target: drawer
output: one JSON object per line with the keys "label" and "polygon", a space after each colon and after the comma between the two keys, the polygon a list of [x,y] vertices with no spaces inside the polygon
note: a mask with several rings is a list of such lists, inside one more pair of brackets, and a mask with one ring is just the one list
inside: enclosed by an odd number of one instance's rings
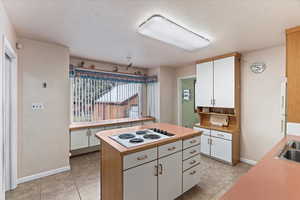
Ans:
{"label": "drawer", "polygon": [[197,155],[192,157],[184,161],[183,162],[183,171],[184,171],[200,163],[200,154]]}
{"label": "drawer", "polygon": [[157,159],[157,148],[153,148],[143,151],[134,153],[124,156],[123,161],[123,169],[126,170],[126,169],[134,167],[150,161]]}
{"label": "drawer", "polygon": [[183,149],[185,149],[196,145],[200,144],[200,136],[197,136],[189,139],[187,139],[183,141]]}
{"label": "drawer", "polygon": [[198,127],[194,127],[193,129],[195,130],[202,131],[203,136],[204,135],[206,135],[210,136],[210,129],[206,129]]}
{"label": "drawer", "polygon": [[192,147],[184,150],[183,153],[183,160],[185,160],[200,153],[200,145],[199,145]]}
{"label": "drawer", "polygon": [[201,167],[200,169],[200,164],[188,170],[183,173],[183,193],[187,191],[196,185],[200,182],[200,177],[201,179],[200,173]]}
{"label": "drawer", "polygon": [[228,140],[232,140],[232,135],[231,134],[219,131],[211,130],[211,136],[220,138]]}
{"label": "drawer", "polygon": [[158,153],[159,157],[167,156],[168,155],[176,152],[182,150],[182,140],[168,144],[164,145],[158,147]]}

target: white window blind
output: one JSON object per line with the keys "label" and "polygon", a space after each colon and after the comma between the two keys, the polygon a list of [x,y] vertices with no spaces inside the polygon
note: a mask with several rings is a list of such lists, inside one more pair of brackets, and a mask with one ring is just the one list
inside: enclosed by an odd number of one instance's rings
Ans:
{"label": "white window blind", "polygon": [[142,110],[144,98],[143,95],[144,83],[133,83],[104,80],[87,78],[79,77],[71,77],[71,92],[72,112],[71,114],[72,122],[89,122],[113,119],[126,118],[139,118],[142,114]]}

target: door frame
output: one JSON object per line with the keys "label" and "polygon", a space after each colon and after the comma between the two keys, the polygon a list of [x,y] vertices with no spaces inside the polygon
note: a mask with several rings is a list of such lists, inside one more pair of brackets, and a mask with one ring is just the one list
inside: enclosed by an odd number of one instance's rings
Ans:
{"label": "door frame", "polygon": [[[11,109],[11,120],[12,118],[11,126],[12,124],[11,131],[11,144],[10,148],[11,156],[11,188],[9,189],[15,189],[17,186],[17,167],[18,169],[17,160],[17,154],[18,150],[17,146],[18,144],[17,140],[18,136],[18,103],[18,92],[17,88],[18,82],[17,58],[17,54],[13,47],[7,38],[3,34],[3,54],[1,55],[3,59],[2,64],[4,70],[5,62],[5,54],[9,56],[12,62],[11,65],[12,69],[11,70],[11,90],[12,88],[11,95],[12,106]],[[4,146],[3,135],[1,136],[2,143],[1,141],[1,146],[2,150],[4,150]],[[1,178],[5,177],[3,172],[3,177]],[[5,188],[5,181],[4,183],[3,182]],[[5,158],[3,157],[3,162]],[[1,85],[3,84],[2,82]],[[4,168],[3,171],[4,173]]]}
{"label": "door frame", "polygon": [[180,127],[182,124],[182,110],[181,112],[182,106],[182,97],[181,93],[182,87],[181,81],[185,79],[196,78],[196,74],[194,75],[185,76],[179,77],[177,79],[177,100],[178,98],[177,105],[177,123]]}

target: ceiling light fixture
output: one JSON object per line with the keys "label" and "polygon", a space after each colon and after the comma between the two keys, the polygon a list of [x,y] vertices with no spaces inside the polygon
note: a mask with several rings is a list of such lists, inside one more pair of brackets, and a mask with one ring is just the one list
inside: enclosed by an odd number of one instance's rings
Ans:
{"label": "ceiling light fixture", "polygon": [[193,51],[204,47],[209,45],[210,41],[206,38],[187,29],[164,17],[160,15],[153,15],[139,26],[138,31],[141,34],[161,41],[170,44],[184,49],[189,51]]}

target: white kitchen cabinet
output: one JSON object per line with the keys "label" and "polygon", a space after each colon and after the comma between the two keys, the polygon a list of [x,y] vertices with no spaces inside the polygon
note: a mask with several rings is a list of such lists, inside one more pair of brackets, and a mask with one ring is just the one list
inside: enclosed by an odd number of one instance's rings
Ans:
{"label": "white kitchen cabinet", "polygon": [[201,169],[200,164],[188,170],[183,173],[183,193],[187,191],[196,185],[200,182],[201,174],[200,175]]}
{"label": "white kitchen cabinet", "polygon": [[70,136],[71,140],[70,144],[71,148],[71,150],[74,150],[88,147],[89,143],[89,140],[88,129],[84,129],[80,130],[77,130],[71,131],[71,135]]}
{"label": "white kitchen cabinet", "polygon": [[158,189],[159,187],[158,196],[158,200],[173,200],[182,194],[182,151],[176,153],[163,158],[158,159]]}
{"label": "white kitchen cabinet", "polygon": [[149,163],[124,171],[123,176],[123,200],[157,200],[157,188],[158,190],[157,183],[157,174],[156,168],[157,164],[157,160],[156,160]]}
{"label": "white kitchen cabinet", "polygon": [[196,68],[197,74],[197,78],[195,88],[196,92],[195,93],[195,102],[196,107],[209,107],[230,108],[234,108],[235,104],[235,56],[231,56],[233,57],[229,57],[208,62],[197,64]]}
{"label": "white kitchen cabinet", "polygon": [[234,105],[235,93],[235,57],[234,56],[216,60],[214,62],[214,107],[225,108],[234,108],[235,104]]}
{"label": "white kitchen cabinet", "polygon": [[195,100],[196,102],[196,107],[212,107],[213,105],[213,62],[211,61],[212,62],[208,62],[197,64],[196,70],[197,75],[197,79],[196,83],[197,89],[196,87],[197,93],[196,91],[197,96]]}
{"label": "white kitchen cabinet", "polygon": [[202,134],[201,136],[201,140],[200,151],[201,153],[206,155],[210,155],[210,145],[211,147],[210,142],[210,136]]}
{"label": "white kitchen cabinet", "polygon": [[211,137],[211,156],[231,163],[232,161],[232,141],[227,140],[219,138],[213,137]]}
{"label": "white kitchen cabinet", "polygon": [[93,128],[95,129],[91,129],[91,134],[89,140],[89,145],[90,147],[100,145],[100,141],[96,136],[97,133],[105,129],[103,128]]}

